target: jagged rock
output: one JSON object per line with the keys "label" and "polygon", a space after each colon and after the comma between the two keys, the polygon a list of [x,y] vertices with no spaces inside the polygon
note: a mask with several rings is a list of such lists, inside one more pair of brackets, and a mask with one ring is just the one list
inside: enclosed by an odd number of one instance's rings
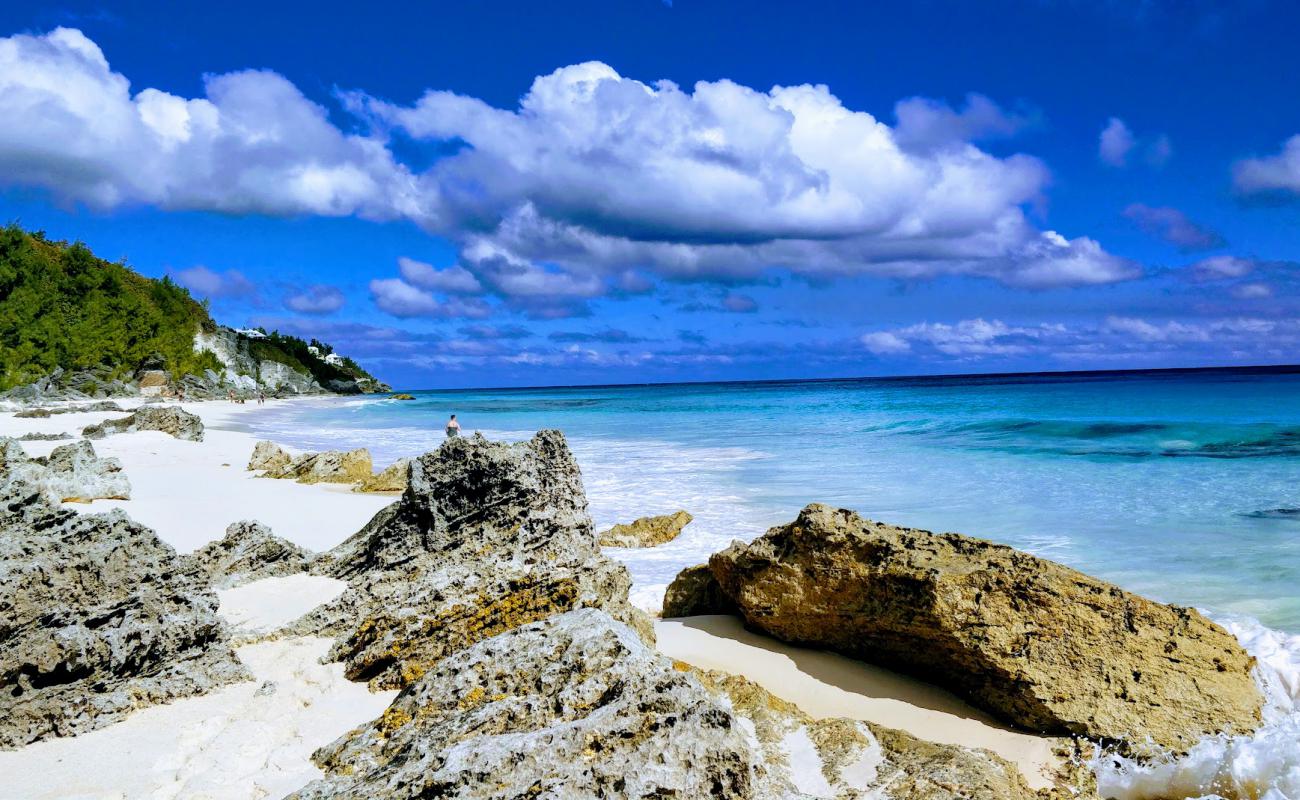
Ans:
{"label": "jagged rock", "polygon": [[255,446],[247,468],[251,471],[261,470],[278,471],[289,465],[293,459],[289,454],[273,442],[267,441],[258,441]]}
{"label": "jagged rock", "polygon": [[769,770],[777,780],[784,779],[778,789],[780,796],[877,798],[895,800],[1038,800],[1015,765],[986,750],[933,743],[884,726],[843,718],[814,720],[795,706],[772,695],[759,685],[743,677],[716,671],[700,670],[678,663],[677,668],[691,671],[707,689],[727,695],[735,715],[749,721]]}
{"label": "jagged rock", "polygon": [[54,412],[51,408],[38,407],[23,410],[16,412],[13,416],[16,418],[33,419],[48,418],[52,416]]}
{"label": "jagged rock", "polygon": [[226,629],[217,614],[217,596],[184,570],[174,551],[149,530],[118,511],[88,516],[50,505],[31,484],[15,482],[0,491],[0,670],[0,747],[15,748],[47,737],[74,735],[109,724],[138,708],[204,692],[250,677],[229,646]]}
{"label": "jagged rock", "polygon": [[204,428],[201,418],[174,406],[142,406],[128,417],[108,420],[101,423],[85,427],[81,434],[87,439],[101,439],[108,435],[120,433],[150,430],[157,430],[179,439],[190,441],[204,441]]}
{"label": "jagged rock", "polygon": [[399,492],[404,491],[407,485],[407,475],[409,471],[411,460],[404,458],[396,461],[382,471],[365,479],[355,490],[361,492]]}
{"label": "jagged rock", "polygon": [[113,401],[101,401],[95,403],[80,405],[72,405],[46,408],[41,407],[25,409],[14,414],[15,418],[48,418],[52,416],[73,413],[104,412],[122,412],[126,410]]}
{"label": "jagged rock", "polygon": [[318,394],[324,391],[320,385],[308,374],[302,373],[285,364],[267,360],[258,362],[257,374],[259,381],[270,391],[289,394]]}
{"label": "jagged rock", "polygon": [[597,609],[581,609],[511,630],[450,655],[405,689],[380,718],[317,751],[313,759],[327,774],[290,797],[305,800],[345,797],[392,798],[442,797],[487,798],[549,797],[582,800],[601,798],[762,798],[766,770],[725,702],[705,690],[693,676],[676,670],[631,630]]}
{"label": "jagged rock", "polygon": [[269,527],[255,521],[240,521],[227,526],[225,537],[181,558],[184,562],[204,575],[214,588],[229,588],[258,579],[282,576],[305,571],[311,558],[310,552],[272,533]]}
{"label": "jagged rock", "polygon": [[348,580],[350,589],[295,623],[294,632],[340,634],[330,657],[344,661],[346,673],[354,680],[368,680],[374,688],[404,686],[455,650],[514,627],[577,608],[598,607],[634,627],[648,641],[654,641],[651,622],[627,601],[631,580],[625,568],[599,553],[578,468],[559,431],[543,431],[524,444],[490,442],[481,436],[453,439],[411,462],[409,483],[401,499],[378,513],[366,527],[315,562],[312,571]]}
{"label": "jagged rock", "polygon": [[667,618],[685,617],[701,615],[730,614],[738,613],[736,607],[727,597],[718,584],[707,564],[687,568],[681,571],[667,588],[662,609],[662,617]]}
{"label": "jagged rock", "polygon": [[602,546],[631,548],[652,547],[671,541],[676,538],[693,518],[687,511],[680,510],[672,514],[639,518],[632,523],[615,525],[608,530],[600,534],[599,541]]}
{"label": "jagged rock", "polygon": [[391,395],[390,399],[407,401],[416,399],[413,395],[406,393],[399,393]]}
{"label": "jagged rock", "polygon": [[1255,662],[1232,636],[1194,610],[1156,603],[1065,567],[1003,546],[955,534],[938,534],[865,521],[849,510],[810,504],[792,524],[774,528],[750,544],[737,543],[710,558],[710,570],[749,626],[790,642],[824,647],[916,675],[954,691],[1005,720],[1033,731],[1119,742],[1131,752],[1143,754],[1147,742],[1180,752],[1207,735],[1222,731],[1250,732],[1259,724],[1262,699],[1250,672]]}
{"label": "jagged rock", "polygon": [[55,441],[73,439],[72,435],[68,433],[47,433],[34,432],[27,433],[17,437],[17,441]]}
{"label": "jagged rock", "polygon": [[56,504],[60,502],[89,502],[95,499],[130,499],[130,485],[118,459],[98,457],[89,441],[84,440],[57,447],[45,458],[27,458],[21,447],[13,439],[0,439],[0,455],[0,483],[6,484],[23,481],[39,489],[48,502]]}
{"label": "jagged rock", "polygon": [[264,477],[282,479],[294,479],[301,483],[360,483],[373,476],[372,460],[367,449],[360,448],[352,451],[327,451],[319,453],[307,453],[292,458],[288,463],[277,469],[269,469],[264,473]]}

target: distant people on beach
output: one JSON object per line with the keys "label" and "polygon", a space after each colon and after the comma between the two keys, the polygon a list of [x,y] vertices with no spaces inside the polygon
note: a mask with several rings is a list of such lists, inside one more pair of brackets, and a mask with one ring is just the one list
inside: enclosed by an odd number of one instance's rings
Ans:
{"label": "distant people on beach", "polygon": [[447,438],[453,438],[459,436],[461,427],[455,414],[452,414],[446,426],[445,431]]}
{"label": "distant people on beach", "polygon": [[259,389],[258,395],[258,399],[257,401],[259,405],[265,403],[266,399],[265,391]]}

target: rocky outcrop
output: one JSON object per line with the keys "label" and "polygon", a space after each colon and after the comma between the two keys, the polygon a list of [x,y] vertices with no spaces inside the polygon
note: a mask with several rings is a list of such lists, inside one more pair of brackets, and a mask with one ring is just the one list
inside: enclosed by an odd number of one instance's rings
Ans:
{"label": "rocky outcrop", "polygon": [[0,747],[14,748],[48,737],[73,735],[109,724],[137,708],[201,693],[249,676],[230,648],[214,594],[184,570],[172,549],[120,511],[85,516],[47,503],[35,488],[18,481],[0,490],[0,667]]}
{"label": "rocky outcrop", "polygon": [[58,415],[73,413],[111,412],[122,412],[126,410],[113,401],[101,401],[94,403],[79,405],[73,405],[49,407],[40,407],[25,409],[14,413],[14,418],[47,418]]}
{"label": "rocky outcrop", "polygon": [[775,528],[750,544],[737,543],[710,558],[709,567],[721,590],[750,625],[786,641],[824,647],[916,675],[957,692],[976,705],[1028,730],[1117,743],[1139,755],[1148,743],[1180,752],[1207,735],[1223,731],[1248,732],[1259,724],[1262,699],[1250,673],[1255,662],[1232,636],[1194,610],[1159,604],[1060,565],[983,540],[891,526],[864,520],[850,511],[811,504],[791,524]]}
{"label": "rocky outcrop", "polygon": [[144,370],[137,374],[137,383],[141,395],[148,396],[161,396],[170,384],[170,376],[166,371],[159,369]]}
{"label": "rocky outcrop", "polygon": [[278,471],[289,465],[293,458],[275,443],[268,441],[258,441],[255,446],[246,470],[253,471],[265,470],[272,471]]}
{"label": "rocky outcrop", "polygon": [[355,490],[361,492],[401,492],[405,490],[407,485],[407,477],[410,467],[411,459],[399,459],[383,470],[363,480]]}
{"label": "rocky outcrop", "polygon": [[17,441],[55,441],[66,440],[74,438],[71,434],[65,432],[61,433],[49,433],[34,432],[27,433],[17,437]]}
{"label": "rocky outcrop", "polygon": [[380,718],[317,752],[314,758],[327,775],[291,796],[300,800],[346,797],[391,798],[444,797],[479,798],[548,797],[561,798],[760,797],[763,767],[726,704],[645,645],[633,631],[597,609],[584,609],[556,616],[485,639],[442,660],[404,690]]}
{"label": "rocky outcrop", "polygon": [[410,401],[416,399],[413,395],[406,393],[398,393],[390,396],[390,399],[406,401]]}
{"label": "rocky outcrop", "polygon": [[373,476],[372,460],[367,449],[361,448],[350,451],[327,451],[319,453],[307,453],[292,457],[288,463],[278,468],[268,468],[262,477],[296,480],[301,483],[360,483]]}
{"label": "rocky outcrop", "polygon": [[120,433],[153,430],[162,432],[179,439],[190,441],[202,441],[204,437],[204,428],[201,418],[174,406],[142,406],[128,417],[108,420],[101,423],[85,427],[81,434],[87,439],[102,439],[109,435]]}
{"label": "rocky outcrop", "polygon": [[[717,671],[697,670],[678,663],[677,668],[691,671],[707,689],[727,696],[734,715],[748,722],[775,786],[777,796],[877,798],[893,800],[1040,800],[1014,765],[986,750],[927,742],[902,731],[846,718],[813,719],[792,704],[780,699],[746,678]],[[1080,797],[1070,791],[1061,797]]]}
{"label": "rocky outcrop", "polygon": [[406,686],[451,653],[506,630],[578,608],[595,606],[636,627],[641,635],[652,640],[650,621],[627,602],[630,579],[625,568],[599,553],[577,465],[559,431],[543,431],[528,442],[514,445],[489,441],[480,436],[455,439],[411,462],[409,483],[401,499],[378,514],[364,529],[314,562],[313,571],[350,581],[349,590],[294,625],[297,633],[329,632],[340,636],[330,656],[344,662],[347,676],[378,688]]}
{"label": "rocky outcrop", "polygon": [[671,541],[677,537],[693,517],[683,509],[672,514],[640,518],[629,524],[617,524],[600,534],[599,538],[601,546],[631,548],[652,547]]}
{"label": "rocky outcrop", "polygon": [[687,568],[681,571],[667,588],[662,606],[662,618],[672,618],[702,615],[733,614],[739,613],[735,606],[722,590],[707,564]]}
{"label": "rocky outcrop", "polygon": [[117,375],[119,370],[106,366],[70,371],[57,367],[48,375],[36,381],[9,389],[0,396],[5,399],[29,404],[73,400],[138,396],[138,387],[134,382],[121,380]]}
{"label": "rocky outcrop", "polygon": [[311,394],[319,394],[325,391],[310,375],[300,372],[285,364],[273,361],[266,360],[259,362],[257,373],[258,381],[271,392],[290,395]]}
{"label": "rocky outcrop", "polygon": [[89,502],[96,499],[129,499],[131,487],[118,459],[98,457],[89,441],[84,440],[57,447],[45,458],[28,458],[15,440],[0,438],[0,485],[22,482],[37,488],[48,502],[55,504],[62,502]]}
{"label": "rocky outcrop", "polygon": [[215,588],[230,588],[255,580],[292,574],[305,571],[311,558],[310,552],[272,533],[269,527],[255,521],[241,521],[229,525],[223,538],[181,558],[188,568],[196,570]]}

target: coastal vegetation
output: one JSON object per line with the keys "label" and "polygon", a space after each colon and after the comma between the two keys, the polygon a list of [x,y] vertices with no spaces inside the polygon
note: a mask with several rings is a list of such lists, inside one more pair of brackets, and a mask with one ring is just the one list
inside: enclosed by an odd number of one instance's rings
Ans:
{"label": "coastal vegetation", "polygon": [[[201,375],[209,369],[219,373],[225,366],[213,352],[194,349],[194,334],[218,330],[206,302],[201,302],[167,276],[155,280],[135,272],[127,264],[98,258],[84,243],[53,240],[40,231],[27,231],[13,223],[0,230],[0,391],[40,379],[55,371],[101,370],[107,378],[127,378],[147,361],[161,361],[174,376]],[[261,337],[248,339],[249,352],[258,361],[279,362],[325,386],[374,378],[350,358],[334,355],[331,345],[263,329]]]}

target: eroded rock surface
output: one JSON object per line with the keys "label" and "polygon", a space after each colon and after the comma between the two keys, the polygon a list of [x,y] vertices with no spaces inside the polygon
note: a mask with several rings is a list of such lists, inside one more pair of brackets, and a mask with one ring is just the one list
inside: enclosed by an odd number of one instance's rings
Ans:
{"label": "eroded rock surface", "polygon": [[14,482],[0,492],[0,747],[19,747],[47,737],[73,735],[107,725],[135,709],[203,692],[250,677],[229,646],[226,629],[217,614],[217,596],[183,568],[174,551],[149,530],[118,511],[88,516],[51,505],[29,484]]}
{"label": "eroded rock surface", "polygon": [[273,534],[270,528],[256,521],[239,521],[228,526],[225,536],[182,558],[184,562],[204,575],[214,588],[229,588],[258,579],[287,575],[305,571],[311,558],[309,551]]}
{"label": "eroded rock surface", "polygon": [[582,800],[589,798],[741,798],[762,797],[766,770],[727,704],[645,645],[633,631],[596,609],[581,609],[508,631],[448,656],[404,690],[380,718],[317,752],[314,759],[327,775],[291,796],[300,800],[346,797],[393,798],[446,797],[481,798],[549,797]]}
{"label": "eroded rock surface", "polygon": [[371,456],[366,448],[361,448],[351,451],[326,451],[318,453],[305,453],[291,458],[289,462],[277,468],[267,468],[264,477],[280,479],[290,479],[309,484],[322,483],[359,483],[371,477],[373,472]]}
{"label": "eroded rock surface", "polygon": [[599,541],[602,546],[631,548],[652,547],[671,541],[676,538],[693,518],[688,512],[681,510],[672,514],[639,518],[632,523],[618,524],[600,534]]}
{"label": "eroded rock surface", "polygon": [[719,614],[736,614],[737,610],[735,606],[722,590],[707,564],[687,568],[681,571],[666,589],[662,612],[663,618],[671,618]]}
{"label": "eroded rock surface", "polygon": [[251,471],[264,470],[277,471],[287,466],[292,461],[292,457],[280,447],[273,442],[267,441],[257,441],[246,469]]}
{"label": "eroded rock surface", "polygon": [[118,459],[98,457],[89,441],[83,440],[57,447],[45,458],[28,458],[14,439],[0,438],[0,484],[20,482],[36,487],[48,502],[55,504],[62,502],[89,502],[96,499],[129,499],[131,487]]}
{"label": "eroded rock surface", "polygon": [[160,431],[179,439],[190,441],[204,441],[204,427],[200,417],[175,406],[153,406],[147,405],[141,407],[127,417],[109,420],[83,428],[82,435],[87,439],[101,439],[108,435],[119,433],[152,430]]}
{"label": "eroded rock surface", "polygon": [[1255,662],[1232,636],[1194,610],[1159,604],[1060,565],[983,540],[891,526],[864,520],[850,511],[811,504],[791,524],[775,528],[749,545],[737,543],[710,558],[709,566],[720,587],[750,625],[786,641],[824,647],[913,674],[950,689],[1008,721],[1033,731],[1123,742],[1130,751],[1142,752],[1147,741],[1179,752],[1206,735],[1222,731],[1248,732],[1259,724],[1262,700],[1250,672]]}
{"label": "eroded rock surface", "polygon": [[409,484],[400,500],[380,512],[364,529],[314,562],[313,571],[349,581],[349,590],[293,625],[296,633],[326,632],[339,635],[331,657],[344,661],[349,678],[369,681],[373,687],[396,688],[410,683],[452,652],[511,628],[582,607],[599,607],[632,626],[649,641],[654,637],[649,620],[627,602],[630,579],[625,567],[600,555],[576,463],[559,431],[543,431],[525,444],[494,443],[479,436],[451,439],[437,450],[411,461]]}
{"label": "eroded rock surface", "polygon": [[405,490],[407,485],[407,476],[409,471],[411,459],[404,458],[396,461],[380,472],[368,477],[358,485],[356,491],[363,492],[401,492]]}

